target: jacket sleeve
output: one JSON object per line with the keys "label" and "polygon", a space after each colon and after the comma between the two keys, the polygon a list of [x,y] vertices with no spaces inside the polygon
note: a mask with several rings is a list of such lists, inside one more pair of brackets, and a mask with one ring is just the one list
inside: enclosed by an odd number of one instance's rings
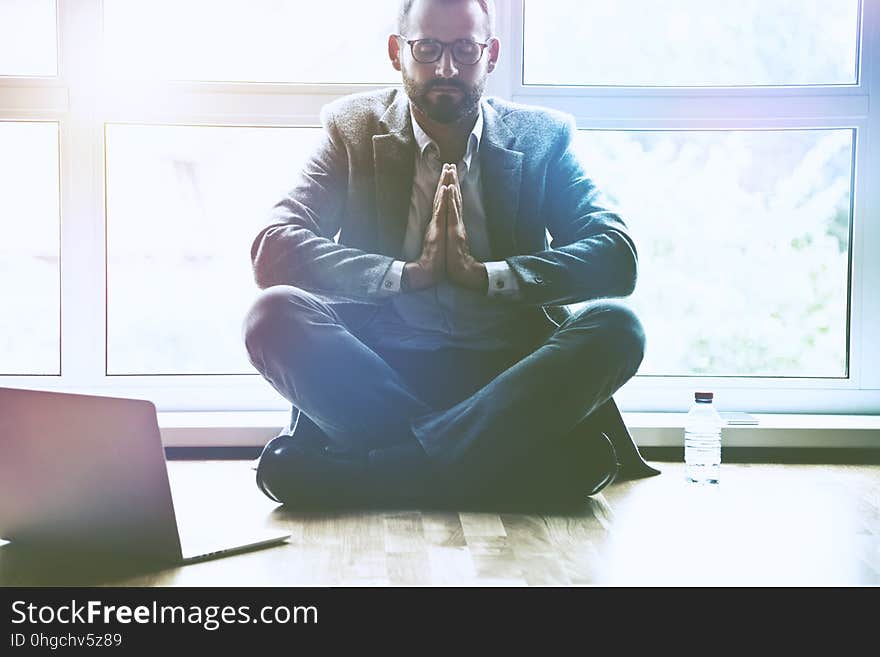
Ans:
{"label": "jacket sleeve", "polygon": [[325,107],[321,114],[324,131],[319,143],[299,173],[292,189],[273,207],[268,225],[259,232],[251,245],[251,258],[256,285],[262,289],[275,285],[293,285],[311,291],[364,301],[381,299],[380,284],[394,258],[336,244],[333,237],[340,231],[347,190],[349,172],[347,152],[331,112]]}
{"label": "jacket sleeve", "polygon": [[548,166],[544,220],[552,238],[549,249],[533,254],[512,256],[505,259],[519,279],[521,303],[528,305],[566,305],[604,297],[622,297],[633,293],[637,277],[637,250],[622,219],[604,206],[601,193],[587,176],[572,146],[575,127],[572,117],[565,124]]}

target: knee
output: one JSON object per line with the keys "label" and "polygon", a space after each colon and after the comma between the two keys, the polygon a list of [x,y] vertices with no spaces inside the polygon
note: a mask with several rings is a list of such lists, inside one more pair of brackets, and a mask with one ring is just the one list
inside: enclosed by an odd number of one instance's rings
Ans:
{"label": "knee", "polygon": [[276,285],[262,290],[247,312],[243,321],[241,331],[242,337],[248,352],[252,356],[259,350],[263,349],[279,340],[289,344],[292,338],[311,314],[327,312],[319,300],[304,290],[290,285]]}
{"label": "knee", "polygon": [[610,354],[617,360],[622,360],[630,363],[633,375],[638,368],[644,358],[646,339],[643,324],[633,310],[625,303],[615,300],[605,299],[584,309],[573,318],[576,322],[585,322],[592,328],[597,328],[603,333],[603,340]]}

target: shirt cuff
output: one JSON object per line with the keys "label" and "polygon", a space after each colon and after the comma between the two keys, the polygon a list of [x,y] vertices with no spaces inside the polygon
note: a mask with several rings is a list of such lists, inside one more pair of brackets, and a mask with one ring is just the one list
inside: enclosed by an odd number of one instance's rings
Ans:
{"label": "shirt cuff", "polygon": [[380,283],[377,295],[382,298],[392,296],[401,292],[401,281],[404,265],[404,261],[394,260]]}
{"label": "shirt cuff", "polygon": [[484,262],[487,271],[489,283],[488,288],[488,296],[498,298],[515,299],[519,298],[519,284],[515,275],[509,265],[506,261]]}

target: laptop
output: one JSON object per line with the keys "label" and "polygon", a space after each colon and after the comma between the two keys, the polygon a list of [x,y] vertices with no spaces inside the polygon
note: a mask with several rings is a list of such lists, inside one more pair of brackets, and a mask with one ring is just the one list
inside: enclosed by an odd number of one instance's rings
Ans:
{"label": "laptop", "polygon": [[90,553],[96,552],[173,563],[190,563],[283,543],[291,535],[277,530],[224,528],[211,538],[200,531],[196,543],[181,541],[154,404],[145,400],[19,389],[0,388],[0,536],[16,545]]}

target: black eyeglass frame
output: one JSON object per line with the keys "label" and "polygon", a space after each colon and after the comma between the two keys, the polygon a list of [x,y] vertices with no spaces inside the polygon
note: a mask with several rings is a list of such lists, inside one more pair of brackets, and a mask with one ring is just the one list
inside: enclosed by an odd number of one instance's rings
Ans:
{"label": "black eyeglass frame", "polygon": [[[489,45],[489,43],[483,43],[468,39],[458,39],[452,42],[447,42],[432,38],[427,38],[411,40],[402,35],[394,35],[402,40],[410,46],[410,50],[413,57],[417,62],[426,64],[438,62],[443,56],[448,47],[453,58],[457,64],[465,66],[472,66],[477,64],[482,59],[484,51]],[[456,43],[464,42],[480,46],[480,53],[474,62],[462,62],[456,57],[453,49]],[[418,58],[415,53],[415,44],[426,41],[437,43],[441,45],[440,54],[434,59],[427,61]]]}

